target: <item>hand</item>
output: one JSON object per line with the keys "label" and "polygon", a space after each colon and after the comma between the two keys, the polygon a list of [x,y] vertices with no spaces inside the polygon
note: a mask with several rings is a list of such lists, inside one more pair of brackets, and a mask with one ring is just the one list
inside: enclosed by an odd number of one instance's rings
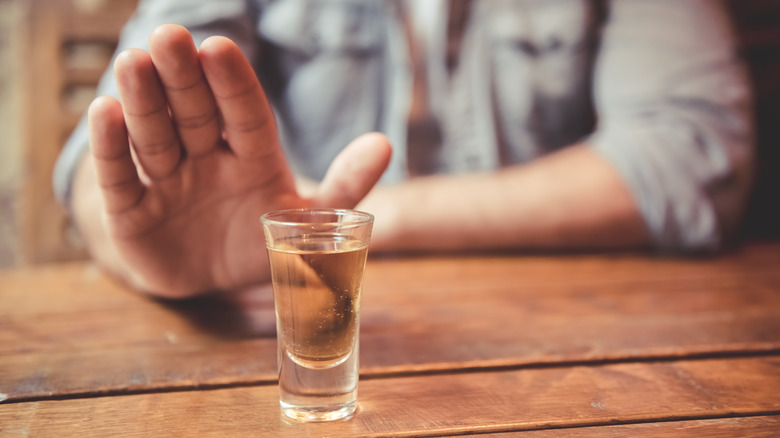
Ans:
{"label": "hand", "polygon": [[121,102],[109,97],[98,97],[89,108],[90,142],[98,183],[103,198],[106,235],[125,266],[124,277],[136,286],[154,294],[171,297],[182,297],[219,289],[233,289],[269,280],[267,255],[259,217],[269,210],[315,206],[353,208],[372,188],[388,164],[391,151],[388,141],[379,134],[367,134],[355,140],[337,157],[313,198],[300,197],[279,143],[273,114],[252,68],[232,41],[222,37],[208,38],[197,50],[187,30],[177,25],[163,25],[150,36],[150,52],[131,48],[118,56],[114,66]]}

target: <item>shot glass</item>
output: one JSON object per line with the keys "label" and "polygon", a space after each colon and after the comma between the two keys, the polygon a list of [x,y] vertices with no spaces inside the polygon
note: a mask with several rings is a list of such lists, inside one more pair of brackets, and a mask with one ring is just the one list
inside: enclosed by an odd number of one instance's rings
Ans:
{"label": "shot glass", "polygon": [[300,209],[270,212],[261,217],[269,256],[276,317],[280,398],[281,412],[287,418],[299,421],[328,421],[349,418],[355,413],[357,406],[360,304],[361,292],[369,243],[374,218],[371,214],[350,210],[328,209]]}

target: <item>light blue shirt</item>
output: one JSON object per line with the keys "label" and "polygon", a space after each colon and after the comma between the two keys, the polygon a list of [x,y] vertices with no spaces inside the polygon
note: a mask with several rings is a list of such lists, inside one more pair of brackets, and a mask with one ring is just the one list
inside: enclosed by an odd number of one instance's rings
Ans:
{"label": "light blue shirt", "polygon": [[[376,0],[144,0],[122,33],[119,50],[131,47],[147,48],[147,37],[158,24],[174,22],[188,27],[198,43],[210,35],[225,35],[237,42],[254,66],[275,109],[285,151],[296,173],[319,180],[336,154],[355,137],[369,131],[384,131],[394,145],[394,157],[381,183],[393,184],[417,174],[489,171],[524,162],[563,147],[582,142],[589,144],[613,165],[630,190],[658,248],[669,250],[717,249],[738,226],[751,185],[754,150],[750,91],[744,67],[736,52],[731,26],[719,0],[474,0],[465,26],[456,69],[448,70],[444,62],[447,39],[446,13],[435,17],[426,47],[427,103],[435,131],[432,141],[418,141],[407,120],[412,97],[412,66],[403,23],[401,2]],[[71,183],[79,157],[88,148],[86,124],[83,120],[68,142],[55,169],[54,182],[57,197],[67,205]],[[118,94],[110,70],[100,83],[99,94]]]}

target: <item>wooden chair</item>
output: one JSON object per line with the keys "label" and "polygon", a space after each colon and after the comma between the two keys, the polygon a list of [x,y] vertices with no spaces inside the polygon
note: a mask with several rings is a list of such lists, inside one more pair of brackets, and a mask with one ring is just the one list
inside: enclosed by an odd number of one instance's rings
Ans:
{"label": "wooden chair", "polygon": [[85,257],[85,251],[66,216],[54,199],[51,184],[52,168],[65,141],[95,94],[95,88],[100,76],[110,62],[121,28],[136,7],[137,0],[25,0],[21,3],[23,24],[20,28],[21,66],[21,134],[24,172],[18,209],[20,240],[19,263],[24,264],[58,261]]}

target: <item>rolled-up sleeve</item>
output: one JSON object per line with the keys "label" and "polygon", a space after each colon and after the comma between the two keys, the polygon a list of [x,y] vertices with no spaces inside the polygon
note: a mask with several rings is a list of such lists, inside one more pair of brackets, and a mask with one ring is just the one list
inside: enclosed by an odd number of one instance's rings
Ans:
{"label": "rolled-up sleeve", "polygon": [[[137,48],[148,49],[148,39],[153,30],[158,26],[165,23],[173,23],[182,25],[190,31],[197,46],[209,36],[216,35],[226,36],[236,42],[247,57],[251,60],[255,54],[257,46],[254,29],[257,18],[257,11],[253,1],[247,0],[141,0],[135,12],[122,30],[118,46],[115,54],[129,48]],[[69,208],[72,184],[80,160],[89,147],[87,119],[85,114],[80,121],[67,141],[55,164],[53,175],[53,184],[55,197],[64,207]],[[109,67],[98,84],[97,95],[119,96],[113,73],[113,68]]]}
{"label": "rolled-up sleeve", "polygon": [[602,38],[601,52],[596,67],[595,102],[598,114],[598,126],[588,143],[612,163],[632,193],[657,247],[677,251],[718,249],[729,239],[738,227],[751,186],[754,150],[754,133],[751,110],[751,92],[745,69],[738,55],[730,23],[720,2],[715,0],[613,0]]}

